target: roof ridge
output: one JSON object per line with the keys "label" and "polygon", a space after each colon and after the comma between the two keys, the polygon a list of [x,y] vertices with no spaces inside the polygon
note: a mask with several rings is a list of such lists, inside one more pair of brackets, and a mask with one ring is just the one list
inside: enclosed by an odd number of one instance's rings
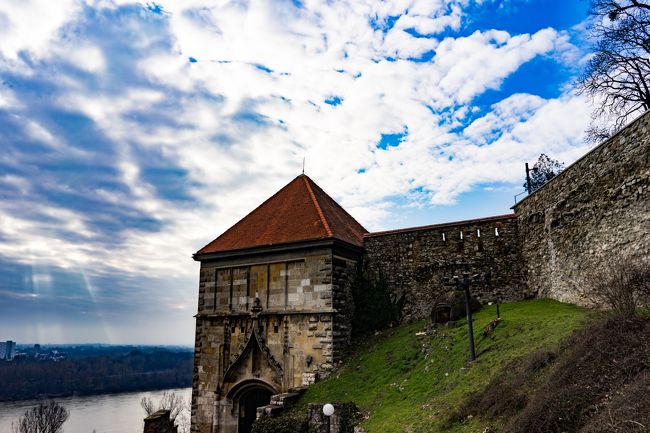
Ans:
{"label": "roof ridge", "polygon": [[233,227],[253,214],[259,209],[263,207],[267,202],[269,202],[283,191],[290,184],[298,178],[296,176],[293,180],[277,191],[252,210],[242,217],[232,226],[228,229],[222,233],[216,238],[207,244],[202,247],[199,252],[206,248],[211,244],[222,237],[224,235]]}
{"label": "roof ridge", "polygon": [[338,201],[334,199],[325,191],[317,184],[312,180],[314,186],[320,190],[320,193],[324,195],[324,199],[327,200],[348,217],[363,229],[365,233],[368,233],[368,230],[351,215]]}
{"label": "roof ridge", "polygon": [[303,179],[308,190],[310,196],[320,218],[329,237],[333,237],[333,233],[331,230],[320,205],[316,198],[307,176],[303,175]]}

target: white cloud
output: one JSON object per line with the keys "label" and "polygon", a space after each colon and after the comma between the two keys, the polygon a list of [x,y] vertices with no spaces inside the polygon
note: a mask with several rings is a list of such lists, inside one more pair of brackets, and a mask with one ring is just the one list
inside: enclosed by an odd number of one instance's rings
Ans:
{"label": "white cloud", "polygon": [[[550,100],[527,94],[515,94],[499,102],[464,129],[463,125],[477,112],[471,100],[489,89],[495,89],[524,63],[544,54],[569,58],[572,48],[565,34],[550,28],[519,36],[488,28],[463,37],[417,38],[403,31],[410,28],[426,35],[461,26],[465,1],[306,3],[305,9],[279,8],[272,2],[229,3],[197,1],[160,1],[168,14],[157,18],[166,24],[148,33],[129,20],[129,31],[143,34],[127,45],[137,53],[126,60],[90,42],[71,47],[68,40],[57,39],[58,29],[78,15],[79,3],[58,4],[38,31],[23,38],[52,2],[12,2],[0,7],[10,25],[0,40],[0,74],[23,51],[44,62],[58,59],[89,73],[99,84],[68,76],[54,78],[62,90],[51,102],[65,112],[86,115],[110,144],[111,165],[122,188],[93,187],[94,197],[107,205],[125,207],[124,212],[147,216],[159,225],[155,230],[124,226],[109,244],[82,210],[67,209],[64,204],[35,205],[35,213],[18,212],[14,203],[0,206],[0,234],[10,241],[0,244],[0,255],[27,262],[48,261],[64,267],[88,269],[90,273],[119,272],[136,275],[192,277],[196,271],[189,255],[236,221],[300,172],[301,160],[306,157],[307,172],[370,229],[384,228],[395,209],[392,199],[399,196],[423,205],[453,204],[460,194],[486,182],[518,182],[521,163],[544,151],[568,162],[585,149],[579,139],[587,119],[583,100],[572,95]],[[9,93],[0,93],[0,107],[23,117],[29,135],[66,156],[73,155],[72,146],[39,121]],[[186,173],[188,204],[170,199],[144,172],[158,158]],[[107,85],[108,73],[118,60],[132,67],[131,81]],[[408,134],[398,147],[376,148],[382,134],[406,130]],[[31,181],[13,176],[0,179],[29,194]],[[390,30],[373,29],[369,23],[401,15]],[[437,53],[431,62],[418,63],[405,60],[433,50]],[[87,153],[74,153],[74,157],[93,162],[92,142],[85,142]],[[118,9],[118,2],[94,2],[95,7]],[[164,30],[170,32],[164,44],[152,44]],[[327,105],[326,98],[341,97],[341,105]],[[167,121],[147,121],[155,115],[166,116]],[[155,19],[143,11],[142,22]],[[39,74],[41,70],[24,70],[23,74]]]}
{"label": "white cloud", "polygon": [[78,13],[81,8],[81,4],[74,0],[5,0],[0,3],[0,54],[10,59],[16,59],[19,53],[24,51],[37,56],[45,54],[48,44],[55,39],[58,30]]}
{"label": "white cloud", "polygon": [[98,47],[88,44],[84,44],[80,46],[62,46],[57,54],[61,57],[66,59],[72,65],[87,72],[94,73],[98,73],[103,72],[106,66],[106,62],[102,51]]}
{"label": "white cloud", "polygon": [[482,32],[477,31],[468,37],[462,38],[448,38],[442,41],[437,50],[438,55],[434,63],[435,70],[440,78],[438,85],[446,96],[445,102],[450,100],[465,103],[469,102],[472,98],[488,89],[497,89],[504,78],[516,71],[521,65],[538,55],[547,53],[554,48],[554,43],[559,34],[553,29],[543,29],[532,35],[525,34],[512,36],[506,32],[493,30]]}

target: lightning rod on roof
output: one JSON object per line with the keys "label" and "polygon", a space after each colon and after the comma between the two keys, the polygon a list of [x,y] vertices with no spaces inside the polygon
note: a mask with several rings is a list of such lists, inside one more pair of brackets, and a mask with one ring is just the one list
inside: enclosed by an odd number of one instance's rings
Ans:
{"label": "lightning rod on roof", "polygon": [[303,157],[302,172],[303,176],[305,172],[305,157]]}

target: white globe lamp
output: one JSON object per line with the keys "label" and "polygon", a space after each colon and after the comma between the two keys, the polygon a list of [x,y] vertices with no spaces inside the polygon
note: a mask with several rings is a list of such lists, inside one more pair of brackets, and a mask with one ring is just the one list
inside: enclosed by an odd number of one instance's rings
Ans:
{"label": "white globe lamp", "polygon": [[333,405],[328,403],[323,406],[323,414],[328,417],[329,417],[333,414],[335,410]]}

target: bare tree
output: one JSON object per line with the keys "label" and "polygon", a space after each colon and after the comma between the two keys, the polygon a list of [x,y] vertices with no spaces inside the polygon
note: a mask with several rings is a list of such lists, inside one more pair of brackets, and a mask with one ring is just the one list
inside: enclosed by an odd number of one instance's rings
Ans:
{"label": "bare tree", "polygon": [[624,257],[611,257],[603,260],[598,269],[587,276],[584,285],[581,290],[581,295],[596,307],[609,310],[619,315],[630,316],[634,315],[638,307],[646,305],[650,302],[650,262],[641,259]]}
{"label": "bare tree", "polygon": [[168,393],[166,390],[157,404],[153,402],[151,398],[145,397],[141,398],[141,405],[147,415],[151,415],[159,410],[170,410],[170,418],[179,428],[179,433],[189,432],[189,421],[190,404],[179,395],[175,393]]}
{"label": "bare tree", "polygon": [[607,138],[622,128],[634,113],[642,113],[650,109],[650,3],[646,0],[591,0],[590,14],[593,18],[591,29],[591,36],[594,40],[593,55],[589,61],[582,76],[578,79],[578,93],[590,96],[597,106],[592,114],[592,121],[587,131],[587,140],[594,142]]}
{"label": "bare tree", "polygon": [[58,433],[62,431],[62,427],[69,416],[68,410],[58,403],[52,400],[41,403],[28,411],[22,416],[16,424],[12,424],[13,433]]}

